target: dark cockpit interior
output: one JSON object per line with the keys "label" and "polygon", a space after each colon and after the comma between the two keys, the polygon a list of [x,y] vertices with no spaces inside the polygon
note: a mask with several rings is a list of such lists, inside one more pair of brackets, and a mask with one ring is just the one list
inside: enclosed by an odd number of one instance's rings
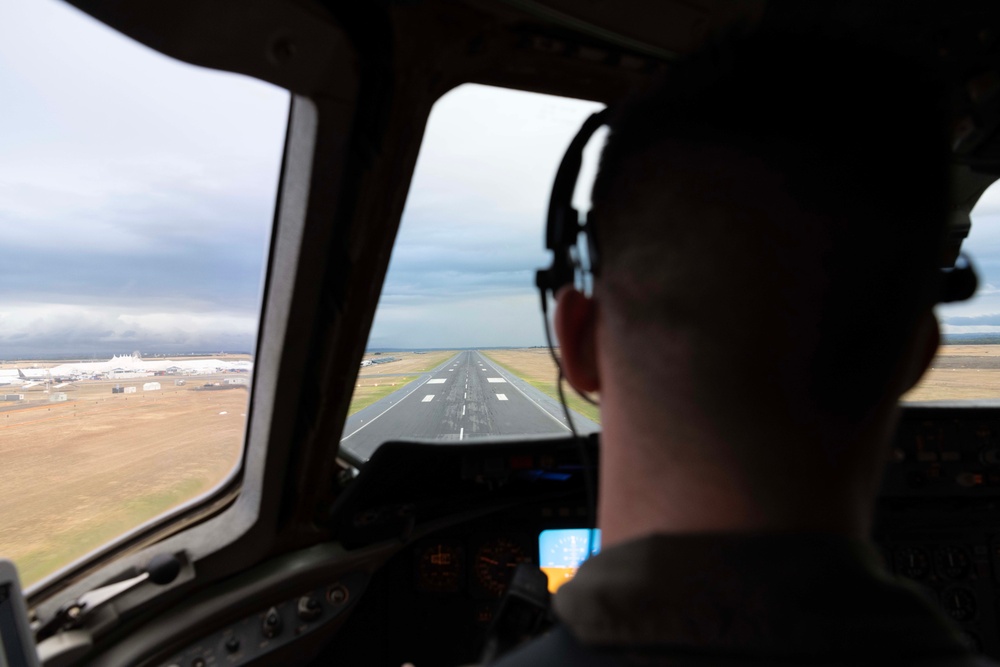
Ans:
{"label": "dark cockpit interior", "polygon": [[[420,375],[427,406],[479,391],[496,402],[475,423],[448,412],[449,436],[433,438],[419,415],[388,424],[399,413],[351,411],[376,313],[433,106],[448,93],[468,83],[610,105],[645,87],[674,61],[728,30],[773,25],[840,25],[878,40],[921,50],[940,61],[952,87],[954,197],[946,267],[954,266],[973,225],[970,212],[1000,173],[1000,6],[993,2],[820,2],[764,1],[377,0],[351,3],[328,0],[69,0],[72,6],[142,45],[183,62],[262,80],[291,94],[264,280],[241,463],[221,487],[24,587],[32,634],[45,667],[68,665],[460,665],[477,663],[514,616],[521,631],[541,630],[538,616],[516,615],[536,602],[537,589],[509,590],[520,564],[539,566],[563,577],[597,545],[579,531],[593,525],[593,480],[600,467],[600,434],[592,428],[568,429],[557,400],[540,406],[528,383],[478,351],[457,350]],[[889,574],[914,581],[961,627],[971,648],[1000,660],[1000,402],[976,399],[911,402],[904,406],[878,503],[874,535]],[[513,407],[532,402],[544,413],[537,428],[509,426]],[[894,158],[874,146],[866,157],[891,171]],[[379,442],[350,438],[370,422]],[[490,438],[472,438],[472,424],[488,423]],[[575,554],[575,563],[550,560],[555,552]],[[542,250],[541,235],[527,241]]]}

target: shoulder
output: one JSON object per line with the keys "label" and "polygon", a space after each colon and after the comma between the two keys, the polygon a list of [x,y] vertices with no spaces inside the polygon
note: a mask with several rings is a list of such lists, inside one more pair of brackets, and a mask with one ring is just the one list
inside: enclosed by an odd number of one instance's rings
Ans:
{"label": "shoulder", "polygon": [[[649,651],[624,649],[612,650],[601,650],[583,645],[563,625],[558,625],[545,635],[523,645],[491,663],[488,667],[624,667],[641,665],[645,667],[691,667],[711,665],[715,667],[736,667],[749,664],[761,664],[759,659],[739,659],[659,651]],[[999,663],[983,656],[963,655],[913,661],[902,658],[898,661],[877,658],[870,660],[861,659],[851,663],[853,667],[1000,667]],[[776,660],[772,664],[799,667],[807,667],[811,664],[837,667],[826,660],[812,661],[808,659],[802,660]]]}

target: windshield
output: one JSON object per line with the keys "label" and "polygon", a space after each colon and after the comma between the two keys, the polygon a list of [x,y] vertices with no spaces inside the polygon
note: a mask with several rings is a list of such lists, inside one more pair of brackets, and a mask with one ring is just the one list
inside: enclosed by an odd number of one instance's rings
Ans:
{"label": "windshield", "polygon": [[[502,436],[565,434],[570,433],[557,398],[555,366],[546,347],[538,294],[534,287],[534,271],[551,261],[544,249],[544,224],[552,181],[563,152],[584,119],[602,106],[590,102],[467,84],[439,99],[430,116],[410,191],[341,442],[342,452],[361,463],[383,442],[401,438],[460,440]],[[573,395],[574,424],[581,433],[598,429],[598,409]],[[588,190],[603,134],[591,142],[579,191]]]}
{"label": "windshield", "polygon": [[936,313],[941,323],[942,344],[929,370],[914,389],[904,396],[904,401],[926,401],[1000,398],[1000,183],[993,183],[982,196],[971,213],[972,229],[962,248],[972,259],[979,273],[979,286],[974,297],[966,302],[938,306]]}
{"label": "windshield", "polygon": [[3,107],[0,152],[0,465],[2,469],[0,555],[15,560],[23,581],[30,584],[159,516],[207,494],[233,475],[240,462],[253,369],[263,270],[269,239],[288,108],[287,92],[244,77],[207,70],[173,61],[115,32],[64,3],[36,0],[10,4],[0,25],[0,103]]}

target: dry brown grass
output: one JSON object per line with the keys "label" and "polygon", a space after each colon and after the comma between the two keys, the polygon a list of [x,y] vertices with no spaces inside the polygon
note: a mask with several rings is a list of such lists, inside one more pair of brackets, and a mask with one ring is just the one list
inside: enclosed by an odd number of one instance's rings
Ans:
{"label": "dry brown grass", "polygon": [[352,394],[348,415],[353,414],[402,388],[418,376],[408,376],[376,377],[359,378]]}
{"label": "dry brown grass", "polygon": [[1000,345],[949,345],[940,347],[931,368],[924,376],[918,385],[903,397],[903,401],[918,401],[960,399],[985,399],[1000,398]]}
{"label": "dry brown grass", "polygon": [[366,354],[363,359],[376,359],[388,357],[395,357],[397,361],[365,367],[360,369],[359,377],[388,374],[410,374],[428,372],[455,355],[456,351],[434,351],[421,354],[410,352],[386,352],[380,355]]}
{"label": "dry brown grass", "polygon": [[[63,389],[70,400],[51,404],[41,386],[21,391],[11,388],[4,393],[25,393],[26,401],[20,405],[0,404],[0,467],[3,471],[0,499],[4,520],[0,528],[0,554],[16,561],[24,581],[30,583],[145,521],[218,485],[238,462],[241,453],[248,395],[246,388],[206,391],[196,389],[207,381],[221,381],[223,376],[186,377],[186,386],[176,387],[172,376],[119,381],[123,386],[138,385],[136,394],[111,394],[115,381],[81,381]],[[143,382],[160,381],[162,391],[142,392]]]}
{"label": "dry brown grass", "polygon": [[[903,401],[917,401],[963,399],[985,399],[1000,398],[1000,345],[947,345],[940,348],[931,368],[916,387],[903,397]],[[556,367],[547,349],[543,348],[509,350],[491,350],[483,352],[492,359],[551,396],[555,396]],[[589,416],[587,411],[590,407],[568,389],[567,399],[572,407]]]}
{"label": "dry brown grass", "polygon": [[[535,387],[550,396],[558,399],[557,383],[558,370],[547,347],[546,348],[484,350],[483,354]],[[600,423],[599,409],[579,397],[568,385],[564,385],[565,395],[569,407],[584,415],[593,421]]]}
{"label": "dry brown grass", "polygon": [[903,401],[920,401],[962,399],[983,399],[1000,398],[1000,370],[986,369],[931,369],[922,379],[920,383],[903,397]]}

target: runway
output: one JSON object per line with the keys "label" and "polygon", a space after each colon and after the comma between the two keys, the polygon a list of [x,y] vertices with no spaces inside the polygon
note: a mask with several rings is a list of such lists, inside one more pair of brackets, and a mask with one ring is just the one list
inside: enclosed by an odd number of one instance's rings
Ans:
{"label": "runway", "polygon": [[[340,447],[361,461],[367,460],[378,446],[386,441],[399,439],[464,440],[494,437],[564,435],[570,432],[559,403],[495,364],[477,351],[465,351],[378,402],[351,416],[347,421]],[[600,430],[600,425],[574,412],[572,416],[577,430],[581,434]]]}

